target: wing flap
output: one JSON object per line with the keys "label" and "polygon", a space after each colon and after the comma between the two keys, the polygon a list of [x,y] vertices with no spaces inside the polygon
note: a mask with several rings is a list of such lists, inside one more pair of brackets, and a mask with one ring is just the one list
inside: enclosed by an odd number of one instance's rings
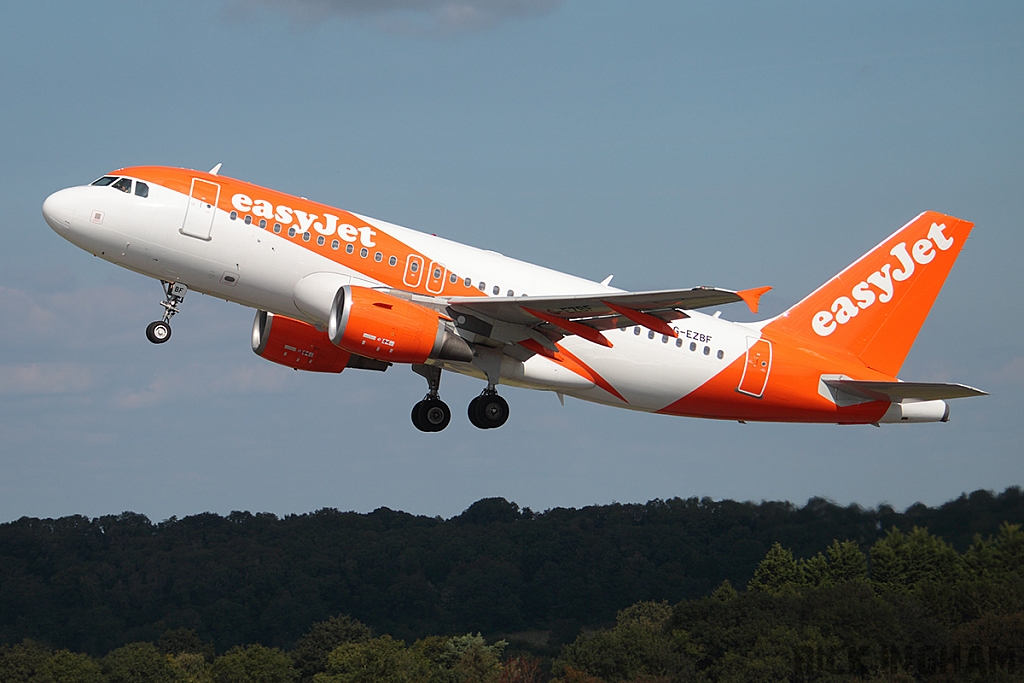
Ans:
{"label": "wing flap", "polygon": [[686,317],[683,311],[723,305],[747,300],[743,293],[708,287],[697,287],[691,289],[638,292],[616,292],[561,296],[497,297],[453,297],[447,304],[456,310],[508,323],[534,326],[542,321],[528,309],[554,317],[588,326],[598,331],[631,326],[634,322],[611,307],[626,308],[657,317],[666,322]]}

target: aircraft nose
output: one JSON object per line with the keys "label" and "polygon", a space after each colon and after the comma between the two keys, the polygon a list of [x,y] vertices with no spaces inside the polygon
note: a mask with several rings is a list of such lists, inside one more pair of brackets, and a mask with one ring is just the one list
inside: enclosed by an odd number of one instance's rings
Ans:
{"label": "aircraft nose", "polygon": [[54,193],[47,197],[43,204],[42,209],[43,216],[49,226],[62,237],[68,234],[77,205],[75,188],[68,188]]}

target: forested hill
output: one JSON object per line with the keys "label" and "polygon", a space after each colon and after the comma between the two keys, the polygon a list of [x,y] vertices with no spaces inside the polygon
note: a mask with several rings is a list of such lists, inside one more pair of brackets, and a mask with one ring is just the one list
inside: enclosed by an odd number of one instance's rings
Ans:
{"label": "forested hill", "polygon": [[271,514],[203,514],[156,523],[134,512],[102,517],[24,518],[0,526],[0,642],[12,643],[27,638],[95,655],[132,641],[154,641],[168,629],[188,627],[222,651],[242,642],[288,647],[315,622],[340,614],[348,614],[381,632],[410,639],[428,634],[478,632],[490,634],[536,629],[562,631],[570,641],[580,626],[612,623],[617,611],[642,600],[677,601],[705,596],[724,580],[745,586],[775,541],[801,557],[810,557],[835,540],[852,540],[865,550],[892,528],[924,527],[964,552],[976,534],[995,535],[1003,522],[1024,523],[1024,493],[1016,486],[997,495],[981,490],[932,509],[918,504],[901,513],[887,506],[867,510],[814,498],[803,507],[777,502],[753,503],[690,498],[534,512],[500,498],[479,501],[451,520],[417,516],[382,508],[366,515],[329,509],[281,518]]}

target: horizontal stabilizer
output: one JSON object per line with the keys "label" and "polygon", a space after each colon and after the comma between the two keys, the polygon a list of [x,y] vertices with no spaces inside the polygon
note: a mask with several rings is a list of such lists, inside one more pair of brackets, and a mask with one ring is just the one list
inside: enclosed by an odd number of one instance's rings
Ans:
{"label": "horizontal stabilizer", "polygon": [[897,403],[907,400],[918,401],[941,400],[947,399],[988,395],[987,392],[961,384],[951,383],[878,381],[865,381],[845,379],[829,379],[822,378],[823,382],[830,387],[848,394],[870,400],[887,401]]}

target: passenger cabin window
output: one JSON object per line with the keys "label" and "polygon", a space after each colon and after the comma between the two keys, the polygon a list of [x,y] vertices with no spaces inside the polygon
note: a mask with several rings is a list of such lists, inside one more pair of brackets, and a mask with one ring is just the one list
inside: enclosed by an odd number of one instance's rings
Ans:
{"label": "passenger cabin window", "polygon": [[131,179],[127,178],[121,178],[112,185],[112,187],[126,193],[131,193],[132,185]]}
{"label": "passenger cabin window", "polygon": [[149,193],[149,188],[147,184],[138,180],[135,185],[135,195],[142,198],[147,198]]}
{"label": "passenger cabin window", "polygon": [[111,176],[104,176],[91,183],[91,185],[96,186],[108,186],[115,182],[118,178]]}

